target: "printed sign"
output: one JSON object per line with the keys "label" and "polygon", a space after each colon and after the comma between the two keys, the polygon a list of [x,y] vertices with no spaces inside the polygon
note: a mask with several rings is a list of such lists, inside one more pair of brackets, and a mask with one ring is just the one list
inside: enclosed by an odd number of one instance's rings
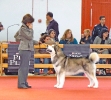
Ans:
{"label": "printed sign", "polygon": [[64,44],[63,51],[66,56],[70,57],[74,57],[78,58],[81,57],[85,57],[89,56],[90,52],[90,45],[88,44]]}
{"label": "printed sign", "polygon": [[[8,72],[17,72],[20,64],[20,59],[21,61],[19,54],[18,48],[19,44],[8,44]],[[30,72],[34,72],[34,52],[32,52],[31,58],[29,62],[30,67],[29,70]]]}

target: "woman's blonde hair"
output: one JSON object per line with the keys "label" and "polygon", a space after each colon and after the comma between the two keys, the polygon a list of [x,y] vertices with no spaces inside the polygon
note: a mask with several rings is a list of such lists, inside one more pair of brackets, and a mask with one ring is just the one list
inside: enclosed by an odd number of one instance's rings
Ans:
{"label": "woman's blonde hair", "polygon": [[[67,29],[64,33],[61,39],[62,40],[63,40],[67,39],[67,35],[69,31],[72,31],[69,29]],[[71,32],[70,42],[72,42],[74,38]]]}
{"label": "woman's blonde hair", "polygon": [[89,29],[85,29],[84,32],[89,33],[86,35],[90,36],[91,30]]}

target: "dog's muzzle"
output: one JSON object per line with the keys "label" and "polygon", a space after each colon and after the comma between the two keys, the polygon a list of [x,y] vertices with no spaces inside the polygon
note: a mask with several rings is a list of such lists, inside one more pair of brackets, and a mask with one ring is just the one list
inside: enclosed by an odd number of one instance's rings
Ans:
{"label": "dog's muzzle", "polygon": [[52,50],[46,49],[46,52],[52,52]]}

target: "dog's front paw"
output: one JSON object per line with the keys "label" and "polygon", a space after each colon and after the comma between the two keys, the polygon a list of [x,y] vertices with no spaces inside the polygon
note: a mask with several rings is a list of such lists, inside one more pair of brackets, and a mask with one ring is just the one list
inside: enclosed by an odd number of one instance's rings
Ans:
{"label": "dog's front paw", "polygon": [[58,87],[60,85],[57,84],[55,85],[54,86],[54,87]]}
{"label": "dog's front paw", "polygon": [[97,88],[99,87],[95,85],[94,87],[93,85],[93,88]]}
{"label": "dog's front paw", "polygon": [[88,85],[89,88],[93,87],[93,85]]}
{"label": "dog's front paw", "polygon": [[61,85],[57,86],[57,88],[64,88],[62,87],[64,86]]}

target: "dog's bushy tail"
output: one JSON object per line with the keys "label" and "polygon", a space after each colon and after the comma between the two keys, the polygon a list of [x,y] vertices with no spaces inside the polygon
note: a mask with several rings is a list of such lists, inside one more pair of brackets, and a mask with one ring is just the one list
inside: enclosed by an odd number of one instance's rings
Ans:
{"label": "dog's bushy tail", "polygon": [[94,63],[97,63],[99,61],[99,57],[97,53],[96,52],[92,52],[89,56],[89,60]]}

